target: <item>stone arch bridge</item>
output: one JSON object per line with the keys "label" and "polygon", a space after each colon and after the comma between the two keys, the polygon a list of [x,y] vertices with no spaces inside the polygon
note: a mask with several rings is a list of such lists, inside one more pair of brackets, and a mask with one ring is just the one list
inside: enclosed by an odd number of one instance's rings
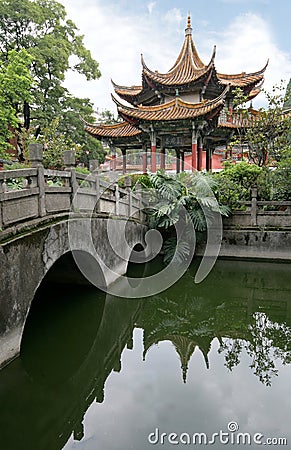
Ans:
{"label": "stone arch bridge", "polygon": [[36,145],[35,154],[30,155],[32,168],[0,172],[0,355],[0,368],[19,354],[23,330],[36,291],[53,266],[59,264],[57,273],[62,282],[71,282],[82,283],[91,281],[102,288],[114,283],[120,276],[126,273],[130,252],[137,243],[143,243],[143,237],[146,229],[143,220],[140,197],[131,191],[129,186],[122,189],[101,179],[100,175],[93,173],[86,175],[77,172],[68,159],[66,171],[44,170]]}

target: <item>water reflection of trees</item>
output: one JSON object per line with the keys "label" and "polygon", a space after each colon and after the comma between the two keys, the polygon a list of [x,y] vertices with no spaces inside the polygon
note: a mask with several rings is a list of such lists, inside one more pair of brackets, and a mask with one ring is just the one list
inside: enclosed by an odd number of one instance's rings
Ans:
{"label": "water reflection of trees", "polygon": [[231,371],[240,363],[242,352],[246,352],[250,359],[249,367],[264,385],[271,385],[272,378],[277,375],[276,361],[280,361],[284,365],[290,363],[291,357],[290,347],[291,337],[291,328],[286,322],[286,310],[280,302],[273,301],[273,308],[269,301],[260,301],[260,305],[252,306],[252,301],[246,298],[234,299],[224,293],[223,298],[218,295],[193,297],[190,293],[182,294],[176,289],[164,295],[154,297],[144,303],[141,321],[144,329],[144,358],[151,346],[165,340],[171,341],[180,357],[184,383],[186,379],[189,360],[196,349],[200,349],[204,357],[207,369],[209,367],[208,356],[213,339],[218,338],[220,345],[218,352],[225,358],[225,366]]}
{"label": "water reflection of trees", "polygon": [[278,375],[278,370],[275,364],[275,360],[281,360],[283,365],[287,364],[291,362],[290,342],[291,342],[291,328],[283,322],[282,323],[272,322],[264,312],[254,312],[246,323],[242,330],[242,337],[233,339],[229,338],[224,339],[219,349],[219,353],[224,353],[226,366],[230,371],[239,364],[241,352],[244,349],[251,359],[250,367],[255,375],[259,378],[261,382],[267,385],[271,385],[272,377]]}

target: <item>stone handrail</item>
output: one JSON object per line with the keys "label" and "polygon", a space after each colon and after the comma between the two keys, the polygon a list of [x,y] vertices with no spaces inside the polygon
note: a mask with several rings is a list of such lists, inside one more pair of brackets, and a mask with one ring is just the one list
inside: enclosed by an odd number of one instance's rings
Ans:
{"label": "stone handrail", "polygon": [[253,187],[251,201],[245,201],[239,202],[247,208],[244,210],[236,210],[231,217],[224,219],[224,223],[227,225],[246,227],[263,227],[286,228],[291,228],[291,201],[260,201],[257,197],[257,189]]}
{"label": "stone handrail", "polygon": [[[47,217],[61,213],[94,213],[111,214],[142,219],[140,208],[141,204],[140,196],[132,192],[130,186],[120,189],[116,183],[112,184],[103,180],[98,172],[87,175],[77,172],[70,158],[70,164],[66,164],[66,170],[51,170],[43,168],[39,154],[40,150],[39,145],[35,145],[30,149],[31,159],[31,165],[35,167],[0,172],[0,231],[30,220]],[[35,157],[35,149],[39,157]]]}

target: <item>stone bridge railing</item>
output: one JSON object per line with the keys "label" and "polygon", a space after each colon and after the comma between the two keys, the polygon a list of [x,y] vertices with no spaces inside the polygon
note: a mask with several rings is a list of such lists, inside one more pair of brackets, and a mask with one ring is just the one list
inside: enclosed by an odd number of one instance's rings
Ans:
{"label": "stone bridge railing", "polygon": [[291,228],[291,201],[260,201],[257,197],[257,188],[252,188],[252,199],[248,202],[241,202],[241,203],[245,210],[236,210],[230,217],[222,219],[226,227],[234,227],[247,228],[251,227],[264,228],[279,228],[286,229]]}
{"label": "stone bridge railing", "polygon": [[75,168],[74,154],[70,151],[65,152],[64,158],[66,169],[62,171],[44,169],[42,162],[42,156],[41,145],[31,145],[30,154],[31,168],[4,171],[0,171],[0,231],[34,219],[43,218],[72,212],[110,214],[127,217],[132,217],[141,220],[141,198],[131,190],[129,178],[125,189],[120,189],[116,183],[109,183],[102,178],[99,173],[95,171],[89,175],[78,173]]}

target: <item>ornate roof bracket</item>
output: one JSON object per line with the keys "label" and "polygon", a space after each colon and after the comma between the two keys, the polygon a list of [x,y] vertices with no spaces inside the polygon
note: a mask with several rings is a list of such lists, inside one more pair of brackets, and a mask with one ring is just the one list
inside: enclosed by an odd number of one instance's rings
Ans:
{"label": "ornate roof bracket", "polygon": [[157,89],[155,84],[154,84],[144,73],[143,76],[149,88],[155,90],[156,92],[156,88]]}

